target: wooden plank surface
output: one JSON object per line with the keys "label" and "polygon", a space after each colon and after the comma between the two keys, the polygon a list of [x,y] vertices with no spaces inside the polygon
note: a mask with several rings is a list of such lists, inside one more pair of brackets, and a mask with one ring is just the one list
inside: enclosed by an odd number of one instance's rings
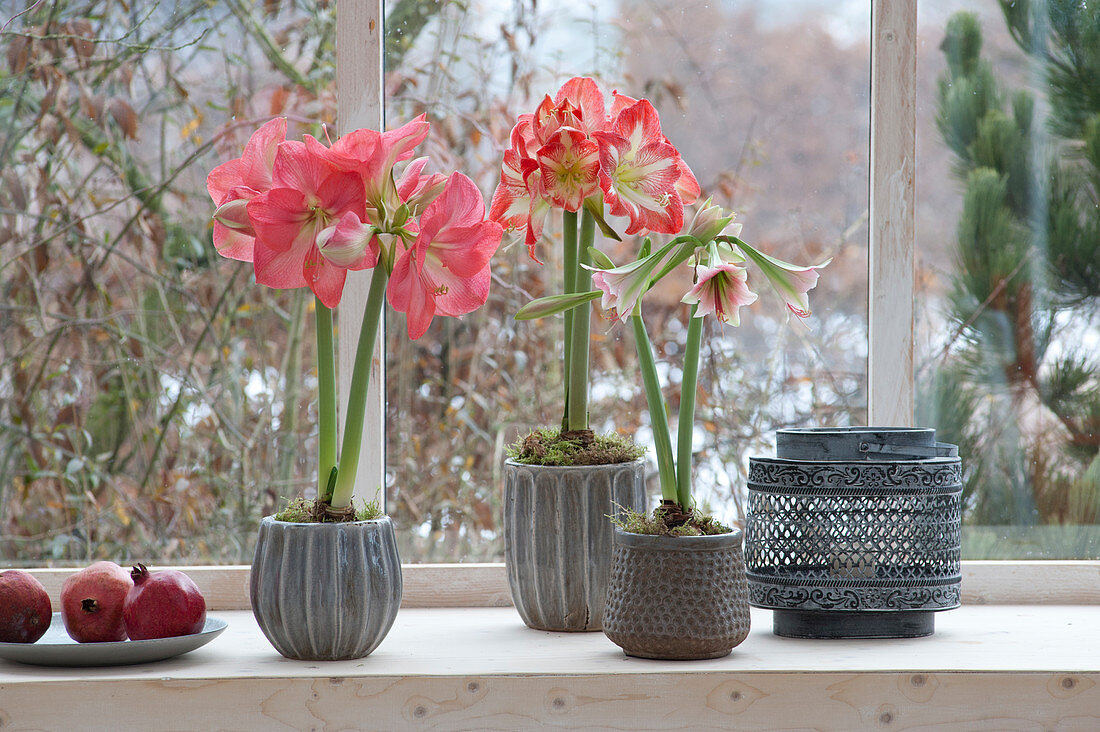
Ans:
{"label": "wooden plank surface", "polygon": [[508,731],[535,729],[596,730],[837,730],[939,730],[954,732],[1025,730],[1088,732],[1100,729],[1100,677],[1039,674],[718,674],[540,677],[330,678],[273,680],[189,681],[150,679],[127,685],[112,684],[108,697],[98,683],[67,682],[50,689],[64,704],[52,704],[33,686],[0,689],[0,722],[5,729],[126,730],[372,730],[431,730]]}
{"label": "wooden plank surface", "polygon": [[781,638],[771,634],[771,611],[753,609],[751,636],[727,658],[687,663],[674,663],[628,658],[601,633],[554,633],[527,629],[513,608],[402,609],[390,633],[377,650],[367,658],[349,662],[301,663],[279,657],[260,632],[249,611],[215,612],[230,625],[223,635],[194,653],[153,665],[88,669],[51,669],[0,662],[0,684],[68,680],[138,680],[151,676],[193,680],[207,678],[290,678],[324,676],[440,676],[648,674],[778,672],[802,673],[963,672],[1100,674],[1100,606],[975,606],[937,614],[936,633],[927,638],[884,640],[809,640]]}
{"label": "wooden plank surface", "polygon": [[754,610],[751,636],[726,659],[681,663],[627,658],[600,633],[560,634],[529,630],[511,608],[402,610],[389,636],[370,657],[350,662],[306,663],[285,660],[269,646],[247,612],[224,612],[230,628],[211,644],[177,659],[141,666],[92,669],[50,669],[0,662],[0,726],[4,729],[436,729],[491,730],[543,728],[576,729],[793,729],[1100,730],[1100,606],[988,606],[940,613],[934,637],[888,641],[810,641],[778,638],[770,633],[770,613]]}

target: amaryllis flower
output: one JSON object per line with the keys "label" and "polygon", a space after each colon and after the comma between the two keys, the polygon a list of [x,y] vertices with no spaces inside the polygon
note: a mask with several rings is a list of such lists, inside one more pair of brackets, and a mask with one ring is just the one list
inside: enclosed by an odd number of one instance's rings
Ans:
{"label": "amaryllis flower", "polygon": [[215,167],[207,176],[207,190],[217,208],[214,215],[213,242],[219,253],[227,258],[252,262],[255,233],[247,216],[247,203],[256,196],[270,189],[272,184],[272,171],[278,146],[286,139],[286,119],[281,117],[269,121],[254,132],[246,144],[242,156]]}
{"label": "amaryllis flower", "polygon": [[247,212],[256,232],[253,259],[257,283],[281,289],[309,287],[326,307],[333,308],[339,303],[348,267],[335,265],[322,256],[317,243],[318,234],[351,213],[361,221],[366,219],[363,178],[356,173],[339,170],[313,152],[305,142],[287,141],[279,145],[273,167],[271,189],[253,198],[247,205]]}
{"label": "amaryllis flower", "polygon": [[603,95],[594,79],[587,77],[575,77],[564,83],[555,96],[555,105],[569,104],[578,111],[579,123],[578,128],[588,136],[606,127],[608,123],[605,113],[605,104]]}
{"label": "amaryllis flower", "polygon": [[553,206],[570,211],[578,211],[586,198],[599,189],[599,149],[596,143],[588,139],[581,130],[572,128],[561,128],[554,137],[539,150],[536,157],[541,175],[541,184]]}
{"label": "amaryllis flower", "polygon": [[678,247],[675,243],[669,243],[657,251],[641,259],[623,266],[605,269],[585,267],[593,271],[591,284],[603,293],[600,306],[621,322],[625,322],[633,313],[641,296],[649,289],[653,275],[669,260]]}
{"label": "amaryllis flower", "polygon": [[600,148],[601,184],[612,214],[629,217],[630,222],[625,234],[635,234],[643,230],[665,233],[677,233],[683,225],[683,200],[676,188],[684,169],[679,153],[662,134],[657,112],[649,102],[643,99],[624,109],[616,118],[609,130],[595,133]]}
{"label": "amaryllis flower", "polygon": [[816,286],[819,277],[818,270],[828,265],[831,259],[814,266],[798,266],[767,255],[738,240],[737,245],[760,269],[768,279],[773,288],[785,302],[789,311],[801,319],[807,318],[811,313],[808,298],[808,291]]}
{"label": "amaryllis flower", "polygon": [[451,175],[441,195],[428,206],[420,217],[420,231],[414,244],[398,257],[387,288],[387,298],[394,309],[407,314],[407,332],[411,339],[418,339],[427,329],[435,315],[457,316],[475,310],[487,300],[490,282],[489,260],[500,244],[503,230],[499,223],[485,220],[485,206],[479,190],[469,178],[457,172]]}
{"label": "amaryllis flower", "polygon": [[682,302],[690,304],[699,304],[694,316],[700,318],[713,313],[721,322],[731,324],[735,326],[739,325],[739,307],[755,302],[757,295],[748,289],[746,267],[730,262],[721,262],[714,266],[699,265],[696,270],[697,274],[697,281],[693,288],[682,298]]}
{"label": "amaryllis flower", "polygon": [[541,264],[535,252],[536,245],[541,236],[551,205],[542,188],[542,174],[536,162],[530,158],[523,158],[516,149],[505,151],[500,182],[492,198],[489,217],[509,230],[526,229],[525,241],[530,257]]}
{"label": "amaryllis flower", "polygon": [[599,162],[598,149],[592,135],[608,125],[602,93],[594,80],[586,77],[576,77],[566,82],[553,98],[546,95],[533,114],[520,115],[510,135],[510,148],[505,152],[499,185],[493,194],[489,217],[509,230],[525,230],[525,242],[532,258],[539,261],[534,249],[541,236],[546,216],[552,207],[578,211],[586,198],[599,192]]}
{"label": "amaryllis flower", "polygon": [[339,169],[355,172],[362,176],[367,203],[377,210],[386,203],[394,208],[400,203],[389,196],[393,167],[397,162],[410,159],[416,146],[426,138],[430,126],[423,114],[399,128],[383,132],[367,129],[358,129],[341,137],[328,148],[318,141],[308,137],[306,141],[311,153],[326,160]]}
{"label": "amaryllis flower", "polygon": [[[690,205],[697,199],[701,192],[700,186],[691,169],[681,157],[679,164],[680,176],[674,187],[681,198],[684,205]],[[612,101],[609,112],[609,126],[623,110],[639,101],[639,100],[615,91],[612,97]],[[672,144],[670,140],[662,134],[662,138],[665,143]]]}

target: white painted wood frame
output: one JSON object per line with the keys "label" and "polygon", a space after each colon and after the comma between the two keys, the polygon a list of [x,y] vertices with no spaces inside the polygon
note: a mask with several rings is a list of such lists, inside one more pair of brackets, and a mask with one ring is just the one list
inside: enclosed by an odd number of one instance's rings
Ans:
{"label": "white painted wood frame", "polygon": [[[338,133],[342,135],[357,128],[384,129],[383,75],[383,0],[344,0],[337,5],[336,42],[336,82],[338,98]],[[385,317],[383,317],[372,363],[360,457],[352,500],[378,501],[381,506],[385,506],[385,381]],[[371,277],[370,271],[349,272],[340,306],[336,312],[339,414],[346,414],[351,385],[351,371]]]}
{"label": "white painted wood frame", "polygon": [[[962,605],[1100,605],[1100,562],[1077,560],[1011,561],[963,561],[962,566]],[[436,564],[403,566],[404,590],[402,604],[403,608],[508,607],[511,603],[504,564]],[[178,568],[193,578],[213,610],[245,610],[249,608],[249,566],[183,566]],[[63,582],[76,568],[29,569],[49,592],[55,607],[59,607],[60,590]]]}
{"label": "white painted wood frame", "polygon": [[874,0],[872,10],[870,155],[868,325],[868,424],[880,426],[914,427],[914,354],[915,174],[917,0]]}

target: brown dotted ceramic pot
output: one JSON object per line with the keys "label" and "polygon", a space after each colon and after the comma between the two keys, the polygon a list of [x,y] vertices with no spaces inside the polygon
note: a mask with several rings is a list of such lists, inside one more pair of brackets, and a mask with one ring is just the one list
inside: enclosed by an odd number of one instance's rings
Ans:
{"label": "brown dotted ceramic pot", "polygon": [[747,585],[742,548],[742,532],[737,530],[727,534],[692,537],[653,536],[628,533],[616,528],[609,586],[603,626],[604,633],[628,655],[656,659],[689,660],[716,658],[727,655],[748,636],[750,624]]}

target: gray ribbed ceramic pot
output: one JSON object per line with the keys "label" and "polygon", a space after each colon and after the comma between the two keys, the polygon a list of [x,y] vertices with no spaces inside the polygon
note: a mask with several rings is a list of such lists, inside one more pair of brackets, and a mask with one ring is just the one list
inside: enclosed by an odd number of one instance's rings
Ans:
{"label": "gray ribbed ceramic pot", "polygon": [[656,536],[627,533],[616,527],[614,549],[603,632],[628,655],[654,659],[691,660],[723,657],[747,637],[750,626],[748,591],[742,548],[742,533],[739,529],[727,534],[691,537]]}
{"label": "gray ribbed ceramic pot", "polygon": [[301,660],[345,660],[365,657],[381,643],[394,622],[402,596],[403,584],[393,525],[388,516],[376,520],[339,523],[298,523],[278,521],[268,515],[261,522],[250,578],[250,598],[254,616],[265,636],[283,657]]}
{"label": "gray ribbed ceramic pot", "polygon": [[613,539],[613,526],[607,516],[619,514],[617,506],[643,512],[646,504],[644,458],[630,462],[610,465],[566,467],[525,465],[506,460],[504,468],[504,521],[505,561],[513,601],[524,622],[531,628],[555,631],[599,631],[602,627]]}

